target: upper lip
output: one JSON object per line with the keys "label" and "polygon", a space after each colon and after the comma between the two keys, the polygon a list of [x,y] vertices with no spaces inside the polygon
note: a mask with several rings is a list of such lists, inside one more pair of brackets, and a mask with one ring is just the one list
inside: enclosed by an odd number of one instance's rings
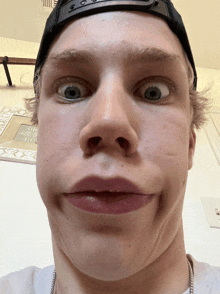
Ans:
{"label": "upper lip", "polygon": [[104,179],[99,177],[93,176],[89,177],[87,177],[79,181],[70,189],[69,194],[71,194],[79,192],[99,192],[99,193],[103,192],[122,193],[143,194],[139,188],[133,183],[125,178],[119,177]]}

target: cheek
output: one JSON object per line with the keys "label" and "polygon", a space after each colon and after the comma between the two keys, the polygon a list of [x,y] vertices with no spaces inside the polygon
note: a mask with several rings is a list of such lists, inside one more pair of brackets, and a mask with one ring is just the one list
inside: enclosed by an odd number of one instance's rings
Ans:
{"label": "cheek", "polygon": [[[38,151],[39,157],[42,156],[46,158],[56,155],[57,160],[62,153],[60,149],[65,150],[70,147],[75,148],[74,144],[77,144],[78,140],[74,140],[79,132],[78,131],[78,126],[77,122],[81,120],[75,117],[75,112],[73,112],[71,107],[67,104],[61,107],[58,103],[45,100],[40,106],[39,111],[38,141]],[[74,120],[72,119],[74,115]]]}
{"label": "cheek", "polygon": [[[74,150],[79,150],[77,146],[79,146],[79,141],[74,139],[78,136],[77,132],[76,119],[73,127],[68,111],[59,109],[55,106],[51,104],[49,109],[45,103],[39,110],[38,140],[36,169],[38,186],[42,193],[40,194],[45,195],[52,194],[63,189],[66,185],[65,178],[62,177],[62,173],[63,162],[71,156],[76,165],[79,160],[77,154],[74,153]],[[60,179],[62,179],[62,188],[61,183]]]}
{"label": "cheek", "polygon": [[161,112],[157,119],[151,118],[145,125],[143,132],[144,140],[141,142],[144,149],[143,154],[145,162],[151,162],[159,168],[167,182],[167,188],[172,183],[177,189],[181,189],[186,180],[188,172],[188,163],[189,141],[189,119],[187,114],[181,110],[173,109],[163,113]]}
{"label": "cheek", "polygon": [[144,152],[142,151],[144,157],[143,160],[147,165],[154,167],[158,170],[163,180],[163,184],[162,193],[157,205],[155,213],[157,216],[155,219],[155,226],[162,226],[168,218],[177,220],[177,216],[181,215],[180,210],[181,210],[185,192],[188,173],[188,161],[189,139],[189,119],[187,114],[184,111],[173,109],[160,114],[159,119],[155,120],[153,124],[153,119],[149,120],[152,122],[146,127],[145,134],[145,140],[143,140]]}
{"label": "cheek", "polygon": [[145,138],[145,145],[147,149],[149,145],[149,152],[153,151],[155,158],[160,157],[161,159],[167,157],[184,158],[188,154],[189,140],[189,119],[188,115],[184,111],[173,108],[173,109],[164,108],[164,110],[154,114],[149,118],[143,122],[144,128],[142,129],[142,133]]}

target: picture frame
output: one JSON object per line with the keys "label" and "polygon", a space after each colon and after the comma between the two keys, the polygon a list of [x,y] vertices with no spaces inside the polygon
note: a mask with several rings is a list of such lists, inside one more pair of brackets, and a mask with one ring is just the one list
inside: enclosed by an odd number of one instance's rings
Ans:
{"label": "picture frame", "polygon": [[5,107],[5,106],[0,109],[0,160],[16,162],[32,164],[36,164],[37,144],[37,126],[33,126],[31,122],[31,114],[26,110],[21,108],[11,107]]}
{"label": "picture frame", "polygon": [[212,111],[214,112],[210,112],[208,116],[209,120],[208,121],[205,125],[204,128],[206,135],[207,138],[215,156],[218,163],[220,166],[220,111],[215,111],[217,112]]}

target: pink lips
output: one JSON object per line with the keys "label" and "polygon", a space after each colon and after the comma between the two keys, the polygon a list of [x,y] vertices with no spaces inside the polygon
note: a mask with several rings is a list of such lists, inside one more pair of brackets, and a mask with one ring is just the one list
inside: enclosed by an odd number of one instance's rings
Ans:
{"label": "pink lips", "polygon": [[114,178],[108,179],[104,179],[97,177],[87,177],[74,185],[69,192],[70,194],[78,192],[83,192],[87,191],[100,192],[106,191],[111,192],[122,192],[126,193],[143,194],[137,186],[128,180],[121,177]]}
{"label": "pink lips", "polygon": [[70,189],[69,193],[65,194],[69,202],[74,206],[89,212],[95,213],[114,214],[118,214],[125,213],[136,210],[146,205],[152,198],[154,194],[147,195],[142,193],[138,187],[131,182],[123,178],[104,179],[96,177],[90,177],[84,179],[76,184]]}

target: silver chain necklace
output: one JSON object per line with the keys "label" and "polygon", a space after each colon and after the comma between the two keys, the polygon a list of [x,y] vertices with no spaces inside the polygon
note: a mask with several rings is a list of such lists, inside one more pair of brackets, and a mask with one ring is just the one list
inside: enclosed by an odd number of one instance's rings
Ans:
{"label": "silver chain necklace", "polygon": [[[190,294],[193,294],[194,292],[194,279],[192,267],[188,259],[187,260],[189,268],[190,276]],[[51,290],[50,294],[54,294],[54,290],[56,277],[56,271],[54,270],[53,274],[53,278]]]}

